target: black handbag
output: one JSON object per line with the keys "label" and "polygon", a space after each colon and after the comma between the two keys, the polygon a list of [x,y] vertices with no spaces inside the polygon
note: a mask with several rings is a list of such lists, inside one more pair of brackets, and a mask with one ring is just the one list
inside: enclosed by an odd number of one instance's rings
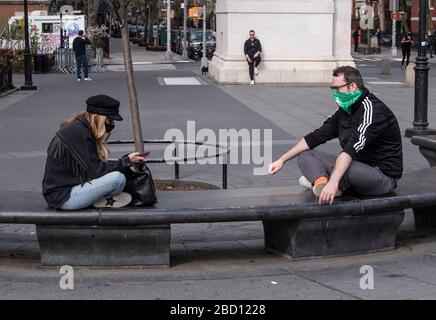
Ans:
{"label": "black handbag", "polygon": [[151,172],[145,163],[135,163],[125,170],[126,181],[126,185],[123,191],[131,194],[132,198],[131,206],[150,206],[158,202],[157,200],[155,187]]}

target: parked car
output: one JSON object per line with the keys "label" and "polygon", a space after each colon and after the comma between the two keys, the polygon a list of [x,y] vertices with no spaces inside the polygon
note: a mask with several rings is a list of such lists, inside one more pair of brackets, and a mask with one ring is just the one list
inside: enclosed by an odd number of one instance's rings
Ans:
{"label": "parked car", "polygon": [[146,28],[142,25],[138,24],[139,25],[133,24],[129,24],[131,25],[128,25],[129,36],[130,38],[134,38],[138,36],[141,32],[143,33],[145,29]]}
{"label": "parked car", "polygon": [[[189,30],[187,33],[187,47],[188,57],[191,59],[197,60],[202,57],[203,35],[203,30]],[[206,56],[211,59],[216,48],[216,40],[211,31],[206,31]]]}

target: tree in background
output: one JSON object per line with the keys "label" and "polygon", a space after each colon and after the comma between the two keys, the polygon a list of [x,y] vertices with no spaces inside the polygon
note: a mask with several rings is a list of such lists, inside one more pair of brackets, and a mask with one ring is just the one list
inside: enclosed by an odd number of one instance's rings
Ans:
{"label": "tree in background", "polygon": [[128,7],[132,4],[132,0],[106,0],[111,6],[120,24],[123,52],[124,62],[126,73],[131,114],[132,120],[133,136],[135,144],[135,151],[142,153],[144,152],[143,139],[142,131],[139,113],[136,83],[135,83],[133,67],[131,51],[129,39],[129,34],[127,26],[128,12]]}
{"label": "tree in background", "polygon": [[378,14],[379,20],[379,27],[381,32],[384,33],[386,30],[386,21],[385,17],[386,5],[386,0],[378,0],[377,3]]}
{"label": "tree in background", "polygon": [[89,26],[95,26],[97,23],[98,13],[98,9],[102,0],[86,0],[88,1],[84,1],[84,5],[83,10],[86,16],[86,25]]}

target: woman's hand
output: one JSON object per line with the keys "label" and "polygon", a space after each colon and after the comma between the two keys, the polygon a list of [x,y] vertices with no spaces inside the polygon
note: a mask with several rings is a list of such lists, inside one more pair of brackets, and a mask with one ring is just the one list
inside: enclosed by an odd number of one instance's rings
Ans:
{"label": "woman's hand", "polygon": [[144,161],[146,159],[143,157],[141,157],[139,152],[135,152],[128,155],[128,156],[131,162],[137,163],[140,162]]}
{"label": "woman's hand", "polygon": [[269,174],[272,175],[276,173],[281,170],[284,164],[284,162],[281,158],[279,159],[271,164],[270,163],[269,170]]}

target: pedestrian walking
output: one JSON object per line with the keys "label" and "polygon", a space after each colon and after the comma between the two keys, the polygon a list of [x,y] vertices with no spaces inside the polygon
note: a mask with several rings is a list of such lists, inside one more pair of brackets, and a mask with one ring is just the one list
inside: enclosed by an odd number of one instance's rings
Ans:
{"label": "pedestrian walking", "polygon": [[359,43],[360,29],[361,31],[360,27],[356,27],[358,28],[354,31],[352,37],[353,35],[354,48],[354,52],[357,52],[358,50]]}
{"label": "pedestrian walking", "polygon": [[405,60],[406,60],[406,68],[409,64],[410,56],[411,52],[411,48],[413,44],[412,36],[410,32],[402,36],[402,38],[400,44],[401,44],[402,52],[402,58],[401,69],[403,69]]}
{"label": "pedestrian walking", "polygon": [[436,54],[436,29],[433,33],[432,37],[433,41],[433,44],[434,54]]}
{"label": "pedestrian walking", "polygon": [[[391,193],[396,189],[398,180],[402,177],[403,162],[401,134],[398,122],[392,111],[380,100],[366,88],[359,70],[349,66],[345,66],[334,69],[332,79],[332,97],[338,106],[336,112],[326,120],[320,128],[305,136],[293,147],[276,161],[270,165],[269,174],[276,174],[286,162],[297,157],[299,167],[303,174],[300,178],[300,184],[311,190],[318,198],[318,204],[332,203],[335,197],[341,196],[344,190],[362,195],[383,195]],[[314,148],[336,138],[339,140],[342,150],[337,156],[320,151]]]}
{"label": "pedestrian walking", "polygon": [[249,73],[251,81],[250,82],[250,86],[255,84],[254,76],[258,74],[258,67],[261,61],[261,57],[262,47],[260,42],[255,36],[255,31],[250,29],[249,34],[249,39],[246,40],[244,44],[244,53],[248,63],[249,67]]}
{"label": "pedestrian walking", "polygon": [[121,121],[122,117],[119,113],[119,101],[105,95],[95,95],[86,100],[87,111],[75,114],[61,124],[61,128],[56,134],[48,147],[44,178],[42,183],[43,195],[50,208],[66,210],[77,210],[86,208],[92,205],[98,208],[108,207],[119,208],[128,205],[132,199],[130,194],[122,192],[126,183],[126,178],[122,171],[136,162],[144,161],[144,158],[135,152],[116,160],[109,160],[109,153],[106,143],[115,125],[114,121]]}
{"label": "pedestrian walking", "polygon": [[76,64],[76,69],[77,81],[81,82],[81,70],[83,65],[84,81],[92,81],[92,79],[88,77],[89,68],[87,59],[86,54],[86,45],[90,45],[91,41],[85,36],[83,30],[79,30],[78,35],[73,41],[73,50],[75,54]]}
{"label": "pedestrian walking", "polygon": [[433,45],[434,47],[433,35],[431,31],[428,31],[428,32],[425,39],[426,43],[426,49],[428,53],[429,51],[430,58],[433,58]]}

